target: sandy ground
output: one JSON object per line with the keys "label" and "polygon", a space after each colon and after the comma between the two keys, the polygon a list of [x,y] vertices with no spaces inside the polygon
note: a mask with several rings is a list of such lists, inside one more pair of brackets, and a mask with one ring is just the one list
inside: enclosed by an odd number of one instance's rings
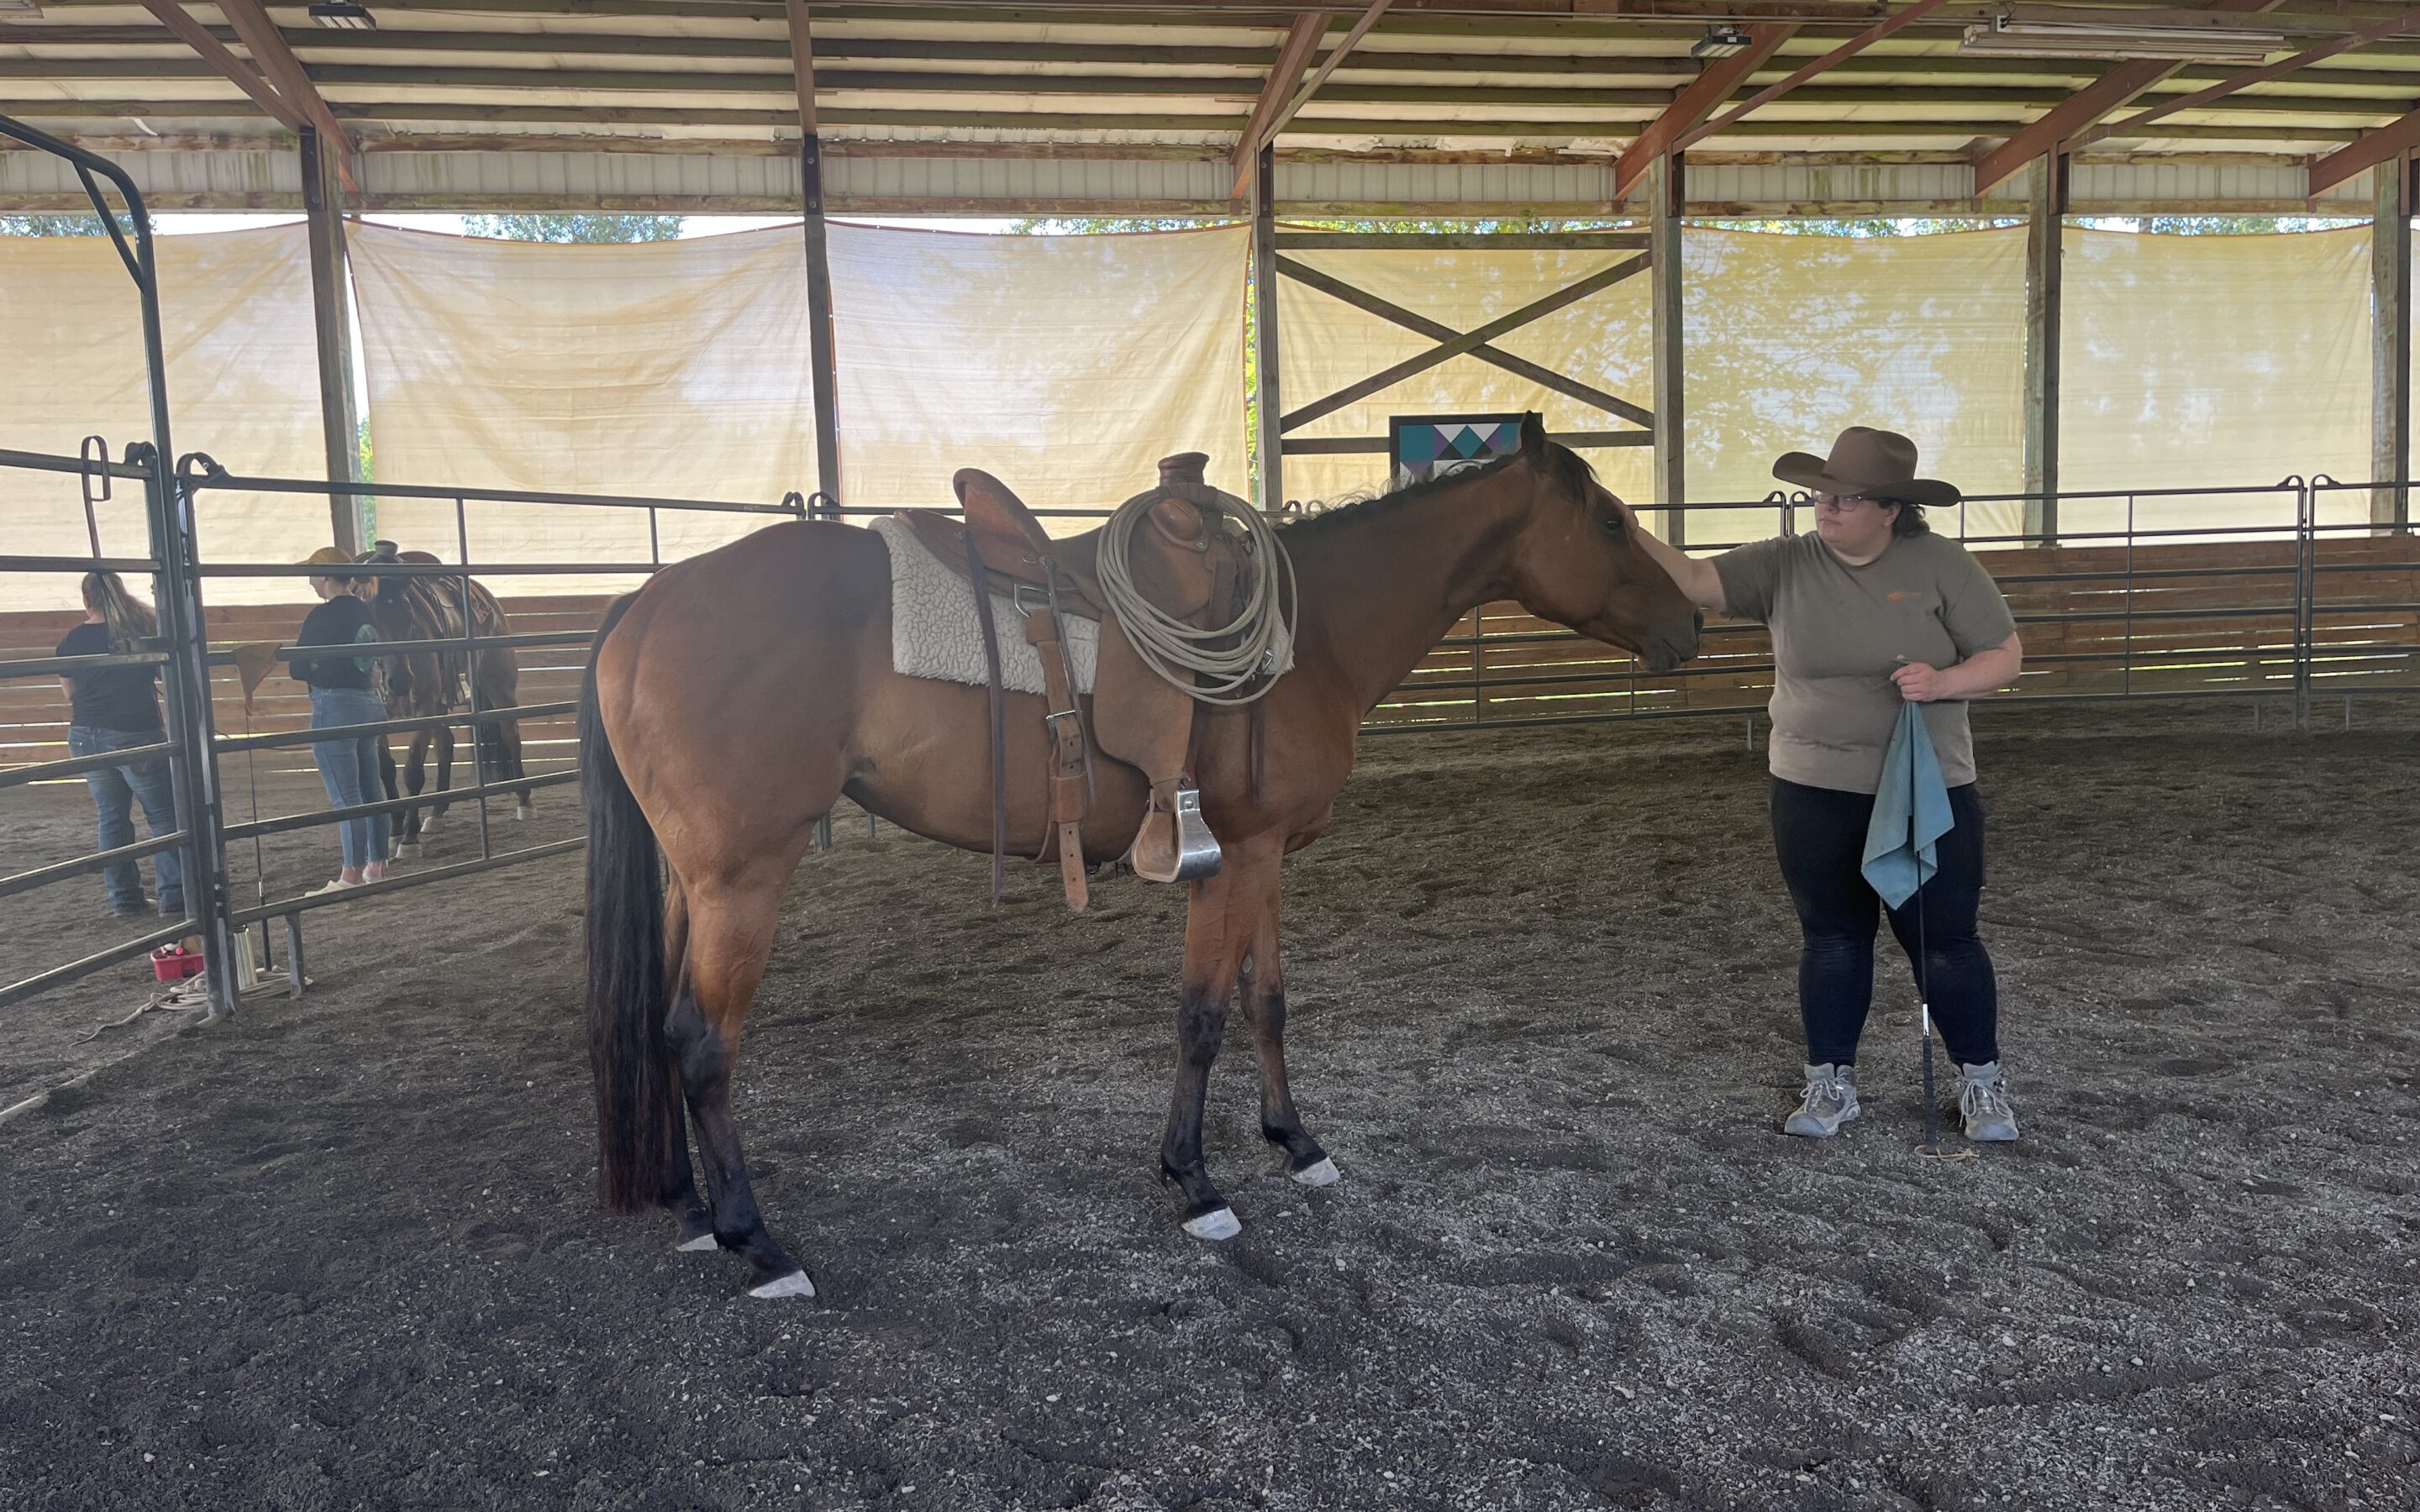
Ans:
{"label": "sandy ground", "polygon": [[[133,967],[0,1014],[0,1104],[98,1064],[91,1081],[0,1127],[0,1507],[1007,1507],[2408,1508],[2420,1505],[2419,954],[2420,734],[2381,711],[2297,740],[2234,709],[1979,713],[1994,850],[1985,919],[2005,982],[2005,1043],[2026,1138],[1958,1164],[1921,1160],[1911,995],[1890,947],[1863,1060],[1867,1119],[1825,1146],[1776,1134],[1795,1088],[1794,934],[1762,828],[1762,782],[1736,723],[1373,740],[1327,839],[1289,864],[1288,940],[1295,1090],[1346,1180],[1312,1193],[1286,1182],[1253,1127],[1249,1046],[1233,1034],[1213,1084],[1210,1159],[1247,1228],[1223,1247],[1185,1240],[1154,1175],[1170,1067],[1180,896],[1121,877],[1078,919],[1036,870],[998,911],[982,900],[983,860],[853,825],[802,869],[746,1043],[737,1102],[769,1217],[823,1288],[812,1304],[749,1301],[737,1261],[672,1253],[667,1225],[597,1212],[578,995],[578,864],[563,858],[312,918],[313,994],[180,1034],[147,1022],[72,1043],[143,997]],[[87,948],[98,883],[9,902],[3,941],[13,964]],[[73,789],[7,810],[8,856],[34,865],[89,840]],[[272,850],[269,870],[290,891],[320,876],[324,835]],[[572,831],[566,793],[513,841]]]}

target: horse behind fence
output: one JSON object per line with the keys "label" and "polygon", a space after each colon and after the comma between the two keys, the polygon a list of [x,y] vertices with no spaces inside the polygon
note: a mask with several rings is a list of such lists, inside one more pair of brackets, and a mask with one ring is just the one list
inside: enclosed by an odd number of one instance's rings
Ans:
{"label": "horse behind fence", "polygon": [[[519,663],[512,646],[489,646],[474,651],[424,650],[387,656],[385,702],[390,717],[400,718],[517,707]],[[373,606],[381,640],[394,642],[464,639],[464,592],[467,585],[473,636],[501,638],[507,630],[505,614],[493,594],[475,580],[442,576],[382,577]],[[387,797],[418,796],[426,786],[427,757],[433,744],[437,753],[436,797],[425,819],[419,805],[405,810],[396,831],[398,856],[417,856],[425,834],[436,829],[446,809],[456,741],[453,726],[440,725],[412,732],[400,792],[395,762],[381,741],[381,767]],[[479,781],[518,779],[523,776],[521,735],[517,719],[480,721],[474,728],[475,766]],[[438,564],[441,560],[427,551],[398,551],[394,543],[381,541],[365,561]],[[516,819],[529,817],[532,797],[526,790],[514,795]]]}

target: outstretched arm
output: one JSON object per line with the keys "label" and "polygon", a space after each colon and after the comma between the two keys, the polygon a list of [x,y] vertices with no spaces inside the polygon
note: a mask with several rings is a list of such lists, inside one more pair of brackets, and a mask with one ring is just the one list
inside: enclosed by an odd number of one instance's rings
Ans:
{"label": "outstretched arm", "polygon": [[1646,530],[1626,501],[1616,501],[1637,544],[1670,576],[1684,596],[1699,609],[1715,613],[1727,612],[1724,590],[1718,575],[1710,561],[1692,558],[1664,542]]}

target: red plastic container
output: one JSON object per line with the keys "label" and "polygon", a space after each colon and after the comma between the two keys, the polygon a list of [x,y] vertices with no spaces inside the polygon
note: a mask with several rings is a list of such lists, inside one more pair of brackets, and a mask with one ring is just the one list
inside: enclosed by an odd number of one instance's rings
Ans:
{"label": "red plastic container", "polygon": [[182,945],[172,944],[157,948],[150,956],[156,980],[164,982],[174,981],[199,975],[205,970],[205,959],[202,951],[188,951]]}

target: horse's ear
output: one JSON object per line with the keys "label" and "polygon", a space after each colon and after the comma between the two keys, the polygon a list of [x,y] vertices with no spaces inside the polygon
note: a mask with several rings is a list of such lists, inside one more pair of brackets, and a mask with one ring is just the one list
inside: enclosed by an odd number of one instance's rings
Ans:
{"label": "horse's ear", "polygon": [[1533,463],[1542,462],[1545,456],[1548,440],[1542,415],[1534,411],[1524,413],[1520,430],[1520,445],[1522,456]]}

